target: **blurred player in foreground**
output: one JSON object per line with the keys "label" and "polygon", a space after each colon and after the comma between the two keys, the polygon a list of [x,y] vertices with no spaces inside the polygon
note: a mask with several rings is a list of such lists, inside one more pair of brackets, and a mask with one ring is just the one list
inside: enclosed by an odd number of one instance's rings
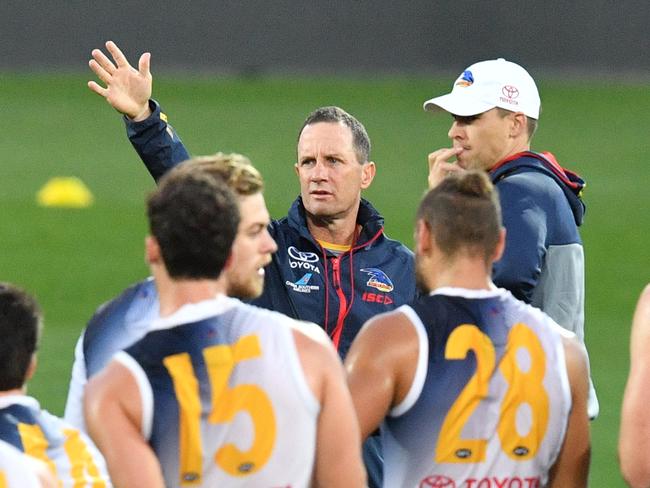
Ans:
{"label": "blurred player in foreground", "polygon": [[[264,268],[271,260],[271,256],[278,248],[266,229],[270,220],[263,194],[263,178],[246,157],[236,153],[228,154],[218,153],[210,156],[196,157],[184,163],[188,169],[192,167],[213,177],[225,180],[231,189],[236,193],[241,217],[237,235],[232,248],[232,265],[224,271],[228,281],[227,294],[237,298],[255,298],[261,294],[264,284]],[[133,344],[147,333],[152,322],[159,315],[159,300],[153,279],[149,278],[127,288],[122,294],[99,308],[89,322],[77,343],[71,381],[65,411],[65,420],[85,430],[82,408],[84,387],[88,379],[102,369],[115,353]]]}
{"label": "blurred player in foreground", "polygon": [[507,290],[496,288],[490,278],[493,262],[502,255],[505,240],[497,194],[483,171],[449,176],[425,196],[418,209],[416,233],[416,272],[420,286],[431,294],[413,303],[370,320],[355,339],[346,361],[349,383],[364,437],[381,425],[386,487],[447,486],[474,488],[483,486],[560,487],[582,487],[587,485],[590,446],[587,410],[588,376],[586,353],[575,335],[563,329],[541,311],[515,299]]}
{"label": "blurred player in foreground", "polygon": [[360,435],[339,359],[327,336],[314,324],[300,323],[281,314],[252,307],[226,296],[227,278],[222,271],[227,265],[239,220],[236,199],[224,183],[201,173],[182,167],[166,176],[147,204],[151,235],[146,240],[146,256],[160,296],[160,316],[143,339],[114,357],[105,370],[91,379],[86,388],[85,409],[88,429],[107,459],[111,476],[118,487],[207,486],[308,486],[313,477],[317,486],[362,486],[365,480],[360,450]]}
{"label": "blurred player in foreground", "polygon": [[21,452],[11,445],[3,441],[0,441],[0,488],[56,488],[58,484],[56,480],[45,464],[38,460]]}
{"label": "blurred player in foreground", "polygon": [[650,370],[650,356],[649,352],[650,344],[650,284],[643,291],[639,298],[633,320],[630,342],[631,363],[621,411],[621,422],[619,444],[619,460],[623,476],[629,485],[633,488],[650,486]]}
{"label": "blurred player in foreground", "polygon": [[97,488],[110,487],[106,467],[102,457],[90,440],[82,432],[40,408],[38,401],[26,395],[26,383],[34,374],[36,367],[36,351],[41,329],[41,313],[35,300],[25,292],[8,283],[1,283],[0,288],[0,439],[12,445],[26,454],[44,462],[63,487],[78,488],[90,487]]}

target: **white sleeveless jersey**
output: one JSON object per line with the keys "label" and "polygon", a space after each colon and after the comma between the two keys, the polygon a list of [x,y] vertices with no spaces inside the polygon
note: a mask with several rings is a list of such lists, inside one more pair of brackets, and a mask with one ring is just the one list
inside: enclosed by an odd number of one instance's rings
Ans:
{"label": "white sleeveless jersey", "polygon": [[386,487],[426,487],[465,488],[507,487],[536,488],[544,486],[562,445],[571,406],[570,387],[566,369],[562,336],[569,334],[541,311],[517,300],[505,290],[478,291],[444,287],[410,305],[398,309],[408,317],[419,337],[419,357],[413,383],[403,402],[394,408],[382,427]]}
{"label": "white sleeveless jersey", "polygon": [[104,459],[89,437],[79,430],[41,408],[37,400],[25,395],[6,395],[0,397],[0,440],[7,442],[23,452],[44,462],[57,479],[63,488],[109,488],[111,485]]}
{"label": "white sleeveless jersey", "polygon": [[[244,304],[237,300],[221,296],[216,299],[185,306],[172,316],[156,321],[147,336],[115,357],[131,371],[139,385],[143,407],[143,434],[158,456],[167,486],[292,487],[309,486],[315,457],[316,431],[320,405],[309,387],[301,366],[292,333],[293,320],[283,315]],[[317,326],[313,325],[315,331],[322,334]]]}
{"label": "white sleeveless jersey", "polygon": [[33,470],[33,468],[24,454],[6,442],[0,441],[0,488],[40,488],[40,483],[36,475]]}

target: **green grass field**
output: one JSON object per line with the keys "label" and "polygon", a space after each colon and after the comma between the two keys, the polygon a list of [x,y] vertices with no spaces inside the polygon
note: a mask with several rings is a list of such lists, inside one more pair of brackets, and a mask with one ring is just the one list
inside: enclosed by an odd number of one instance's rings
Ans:
{"label": "green grass field", "polygon": [[[104,101],[85,88],[85,76],[0,75],[2,175],[0,179],[0,279],[17,283],[36,294],[45,312],[46,326],[41,346],[39,370],[30,384],[30,393],[40,399],[44,407],[59,415],[63,411],[76,338],[95,308],[129,284],[148,275],[143,259],[144,215],[143,196],[154,184],[126,139],[120,118]],[[601,415],[593,424],[592,487],[622,487],[616,456],[620,404],[627,372],[629,327],[634,304],[643,285],[648,281],[648,255],[642,235],[650,229],[646,183],[650,175],[644,155],[650,119],[647,115],[650,97],[647,87],[609,83],[541,81],[543,115],[533,148],[552,151],[564,165],[581,173],[588,182],[586,222],[582,229],[587,261],[586,331],[593,372],[601,403]],[[319,105],[341,105],[364,122],[374,143],[373,156],[378,168],[377,178],[366,195],[386,217],[388,234],[411,246],[414,209],[426,186],[426,155],[431,151],[447,145],[448,117],[424,113],[420,106],[425,99],[442,92],[451,83],[409,78],[361,79],[157,79],[153,94],[163,103],[172,123],[194,155],[233,150],[248,155],[268,180],[267,200],[272,216],[281,218],[299,190],[293,168],[297,131],[307,113]],[[78,175],[95,194],[96,205],[84,210],[42,209],[35,204],[35,193],[50,177]]]}

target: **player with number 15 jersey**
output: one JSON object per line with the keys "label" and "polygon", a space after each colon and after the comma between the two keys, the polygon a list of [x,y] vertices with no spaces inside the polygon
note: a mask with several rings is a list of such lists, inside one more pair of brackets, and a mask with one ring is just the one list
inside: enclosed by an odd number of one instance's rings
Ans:
{"label": "player with number 15 jersey", "polygon": [[154,323],[153,330],[143,339],[116,356],[117,360],[129,369],[138,382],[143,408],[143,433],[159,459],[167,487],[193,483],[200,486],[307,486],[311,477],[316,441],[316,427],[320,406],[310,389],[301,368],[290,326],[294,321],[280,314],[245,305],[236,300],[222,296],[215,300],[187,306],[174,315]]}

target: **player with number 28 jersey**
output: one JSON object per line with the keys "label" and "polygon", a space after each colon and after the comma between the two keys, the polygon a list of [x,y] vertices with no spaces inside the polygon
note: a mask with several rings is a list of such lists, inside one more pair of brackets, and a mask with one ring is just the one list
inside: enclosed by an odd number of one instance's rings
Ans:
{"label": "player with number 28 jersey", "polygon": [[563,441],[572,399],[566,369],[556,367],[565,363],[562,336],[564,330],[539,310],[516,300],[505,290],[469,290],[458,288],[442,288],[412,305],[400,307],[416,330],[419,340],[419,356],[413,383],[404,400],[393,408],[382,427],[386,467],[386,486],[417,486],[428,479],[452,479],[457,487],[471,486],[485,478],[495,479],[500,483],[518,478],[521,486],[537,487],[546,485],[548,471],[554,463]]}

